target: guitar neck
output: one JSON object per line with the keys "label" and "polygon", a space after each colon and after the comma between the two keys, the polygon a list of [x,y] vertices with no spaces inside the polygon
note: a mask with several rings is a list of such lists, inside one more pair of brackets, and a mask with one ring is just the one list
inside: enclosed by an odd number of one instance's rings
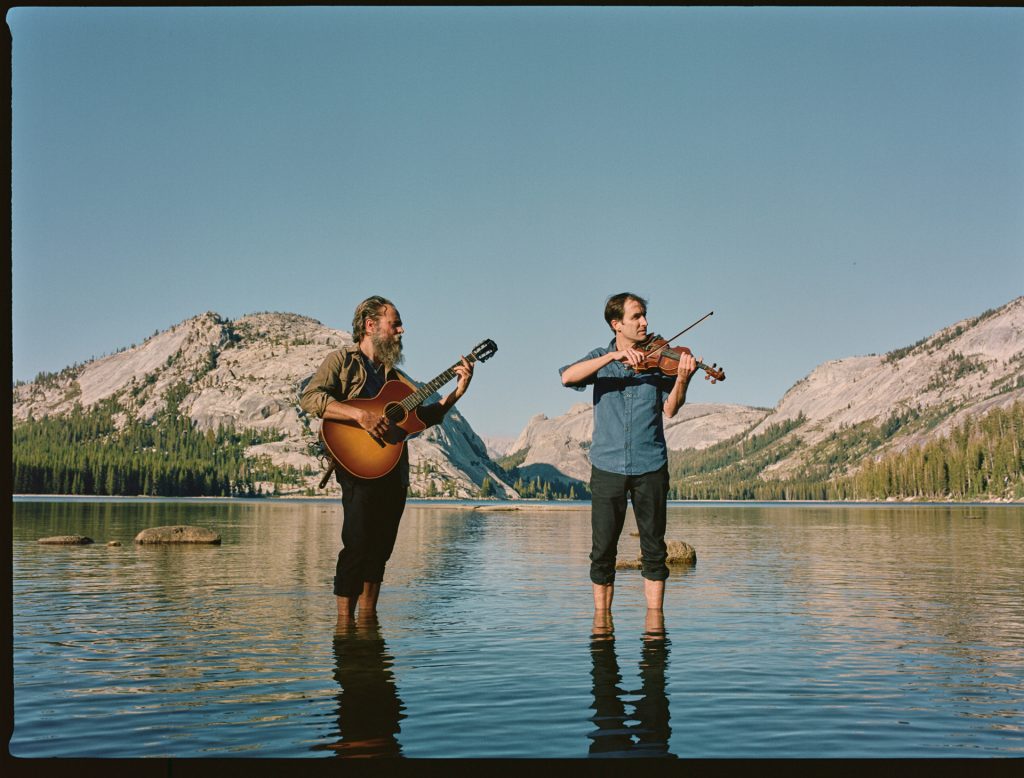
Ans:
{"label": "guitar neck", "polygon": [[[416,408],[439,389],[455,377],[455,368],[461,365],[461,360],[424,385],[404,399],[400,404],[407,412]],[[476,356],[470,355],[465,358],[471,363],[476,362]]]}

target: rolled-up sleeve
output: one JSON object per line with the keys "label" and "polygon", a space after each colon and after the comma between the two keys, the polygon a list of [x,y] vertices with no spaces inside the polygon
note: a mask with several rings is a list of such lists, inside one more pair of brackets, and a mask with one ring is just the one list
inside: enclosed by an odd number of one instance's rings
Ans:
{"label": "rolled-up sleeve", "polygon": [[[560,378],[564,372],[570,367],[581,362],[601,356],[609,352],[605,349],[594,349],[583,357],[558,369]],[[596,379],[596,373],[580,382],[574,383],[562,384],[566,387],[578,391],[584,391],[587,386],[593,384]]]}
{"label": "rolled-up sleeve", "polygon": [[446,410],[438,403],[433,403],[429,405],[424,405],[417,409],[417,415],[421,422],[428,427],[440,424],[443,420],[446,414]]}
{"label": "rolled-up sleeve", "polygon": [[341,357],[339,352],[333,352],[325,359],[307,385],[300,398],[300,407],[308,414],[322,418],[326,408],[330,402],[342,396],[339,377],[341,366]]}
{"label": "rolled-up sleeve", "polygon": [[663,375],[659,383],[659,388],[662,396],[662,400],[673,390],[676,382],[676,375]]}

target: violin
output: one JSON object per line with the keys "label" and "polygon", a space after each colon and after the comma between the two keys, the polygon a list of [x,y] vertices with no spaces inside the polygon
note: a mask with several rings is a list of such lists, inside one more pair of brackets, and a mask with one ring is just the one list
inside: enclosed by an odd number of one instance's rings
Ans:
{"label": "violin", "polygon": [[[684,346],[670,348],[667,340],[656,334],[652,334],[633,347],[645,354],[643,361],[632,368],[635,372],[648,372],[657,370],[666,375],[673,376],[678,374],[680,356],[683,352],[692,356],[690,349]],[[704,380],[710,380],[712,384],[725,380],[726,376],[723,368],[719,368],[716,363],[709,366],[698,360],[697,367],[705,372]]]}

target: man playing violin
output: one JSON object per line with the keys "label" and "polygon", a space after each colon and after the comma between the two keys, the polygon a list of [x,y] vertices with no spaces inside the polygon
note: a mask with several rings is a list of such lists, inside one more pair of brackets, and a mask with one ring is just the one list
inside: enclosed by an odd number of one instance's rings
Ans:
{"label": "man playing violin", "polygon": [[[375,613],[385,566],[393,550],[409,484],[409,460],[406,446],[396,467],[387,474],[377,479],[359,478],[338,467],[334,471],[342,489],[343,520],[342,535],[343,547],[338,556],[334,584],[339,620],[353,618],[358,604],[361,618]],[[373,296],[358,304],[353,317],[354,345],[329,353],[302,393],[299,406],[306,412],[320,418],[354,422],[371,434],[383,436],[390,425],[386,418],[344,403],[348,398],[374,398],[388,380],[410,381],[395,367],[403,361],[401,338],[405,328],[393,303],[381,296]],[[461,364],[453,368],[458,380],[456,388],[439,402],[418,408],[419,419],[428,426],[440,423],[447,412],[466,392],[473,375],[473,364],[463,357]]]}
{"label": "man playing violin", "polygon": [[688,382],[697,369],[697,362],[688,351],[680,351],[677,374],[671,377],[659,371],[638,372],[647,355],[637,347],[647,338],[646,300],[632,293],[619,293],[606,300],[605,319],[615,336],[607,347],[594,349],[580,360],[559,369],[563,385],[580,391],[593,384],[594,430],[589,454],[592,467],[590,486],[592,497],[592,543],[590,576],[593,584],[595,611],[610,611],[613,596],[617,545],[625,520],[627,499],[632,501],[640,538],[645,597],[648,609],[663,609],[664,583],[669,574],[665,539],[668,486],[667,450],[662,416],[673,417],[685,401]]}

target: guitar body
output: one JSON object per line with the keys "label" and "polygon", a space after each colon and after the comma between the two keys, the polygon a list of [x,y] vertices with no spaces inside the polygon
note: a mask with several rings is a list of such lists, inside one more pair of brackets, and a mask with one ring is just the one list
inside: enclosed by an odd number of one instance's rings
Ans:
{"label": "guitar body", "polygon": [[392,380],[386,382],[379,393],[373,398],[359,398],[342,401],[347,405],[371,411],[376,415],[383,415],[390,410],[392,417],[398,416],[382,439],[377,439],[354,422],[324,419],[320,431],[321,440],[334,460],[348,472],[360,478],[373,479],[387,475],[399,462],[407,437],[422,431],[426,426],[418,417],[415,409],[405,412],[398,404],[414,393],[414,389],[402,381]]}
{"label": "guitar body", "polygon": [[[327,471],[319,485],[323,488],[334,467],[339,466],[358,478],[375,479],[387,475],[398,464],[407,438],[424,430],[426,426],[417,415],[416,408],[442,386],[457,376],[456,369],[464,362],[460,361],[417,389],[402,381],[392,380],[386,382],[375,398],[352,398],[341,403],[368,411],[377,416],[385,416],[389,421],[389,428],[382,438],[374,437],[355,422],[323,419],[320,431],[320,439],[335,463]],[[471,362],[488,360],[497,350],[497,345],[488,338],[478,344],[469,355],[461,359]]]}

